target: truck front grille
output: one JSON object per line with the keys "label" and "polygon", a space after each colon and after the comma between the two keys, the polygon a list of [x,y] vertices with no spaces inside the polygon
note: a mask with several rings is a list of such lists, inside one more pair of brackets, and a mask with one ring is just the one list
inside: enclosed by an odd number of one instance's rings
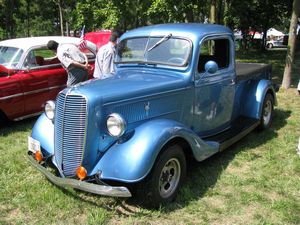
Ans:
{"label": "truck front grille", "polygon": [[55,157],[58,168],[65,176],[70,177],[75,175],[77,169],[80,165],[82,161],[84,148],[85,144],[86,130],[87,108],[87,103],[86,99],[82,96],[78,95],[68,95],[60,93],[57,99],[56,104],[55,127]]}

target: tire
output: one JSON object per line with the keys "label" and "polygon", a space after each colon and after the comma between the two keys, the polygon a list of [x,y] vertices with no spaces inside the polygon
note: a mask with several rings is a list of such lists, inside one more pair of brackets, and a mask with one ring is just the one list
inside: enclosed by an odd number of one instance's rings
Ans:
{"label": "tire", "polygon": [[161,205],[172,202],[178,193],[180,187],[184,181],[186,176],[186,161],[184,153],[182,149],[179,145],[172,145],[163,151],[159,156],[153,167],[152,171],[149,175],[141,185],[138,198],[142,201],[144,205],[157,208]]}
{"label": "tire", "polygon": [[271,126],[273,118],[274,106],[274,99],[272,95],[268,93],[265,97],[264,99],[261,117],[260,119],[260,123],[258,127],[259,130],[263,130],[267,129]]}
{"label": "tire", "polygon": [[5,114],[0,110],[0,127],[7,124],[8,120]]}
{"label": "tire", "polygon": [[269,49],[273,48],[273,46],[270,42],[268,45],[267,43],[267,49]]}

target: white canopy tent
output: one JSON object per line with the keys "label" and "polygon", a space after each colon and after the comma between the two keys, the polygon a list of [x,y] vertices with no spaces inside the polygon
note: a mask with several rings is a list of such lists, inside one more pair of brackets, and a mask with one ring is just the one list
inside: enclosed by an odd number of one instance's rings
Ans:
{"label": "white canopy tent", "polygon": [[284,32],[283,34],[282,32],[277,30],[274,28],[270,28],[267,32],[267,37],[272,37],[276,39],[282,38],[284,36]]}

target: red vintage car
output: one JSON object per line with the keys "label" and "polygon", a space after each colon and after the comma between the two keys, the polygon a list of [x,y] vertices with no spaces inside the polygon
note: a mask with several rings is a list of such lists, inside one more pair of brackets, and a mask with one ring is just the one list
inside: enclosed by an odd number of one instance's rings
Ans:
{"label": "red vintage car", "polygon": [[[19,120],[42,113],[46,100],[55,99],[58,92],[62,90],[65,86],[67,78],[67,74],[61,64],[52,51],[47,49],[47,44],[49,40],[54,40],[60,43],[68,43],[79,44],[80,38],[70,37],[49,36],[47,37],[36,37],[12,39],[0,42],[0,120]],[[93,71],[96,54],[96,46],[94,43],[87,41],[87,48],[83,50],[88,57],[92,69],[89,72],[89,78],[92,78]]]}
{"label": "red vintage car", "polygon": [[101,46],[102,46],[108,43],[110,38],[111,32],[111,30],[101,30],[99,31],[95,31],[86,33],[85,35],[85,39],[92,42],[92,43],[96,44],[98,50]]}

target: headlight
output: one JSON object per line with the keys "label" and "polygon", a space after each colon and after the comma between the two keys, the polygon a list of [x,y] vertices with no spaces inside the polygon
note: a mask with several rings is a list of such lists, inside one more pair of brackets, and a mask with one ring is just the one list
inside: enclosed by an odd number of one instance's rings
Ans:
{"label": "headlight", "polygon": [[45,113],[47,117],[51,120],[55,119],[54,118],[55,112],[55,102],[53,101],[47,101],[45,107]]}
{"label": "headlight", "polygon": [[107,119],[107,129],[110,135],[114,137],[119,137],[123,135],[125,131],[126,125],[125,121],[119,114],[113,113],[114,114],[110,114]]}

